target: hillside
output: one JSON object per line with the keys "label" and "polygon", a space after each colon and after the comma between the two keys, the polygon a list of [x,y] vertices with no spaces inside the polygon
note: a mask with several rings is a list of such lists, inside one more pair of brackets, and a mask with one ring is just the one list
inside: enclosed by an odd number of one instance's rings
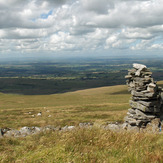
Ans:
{"label": "hillside", "polygon": [[[80,162],[160,162],[163,158],[163,148],[162,150],[163,143],[162,134],[159,135],[127,133],[114,133],[108,130],[106,131],[95,127],[91,129],[76,129],[72,131],[62,132],[48,132],[22,138],[8,138],[0,139],[0,162]],[[8,127],[17,129],[24,126],[41,126],[52,125],[56,126],[75,125],[77,126],[80,122],[94,122],[97,126],[109,122],[116,122],[114,121],[122,122],[129,106],[128,102],[130,95],[127,91],[127,87],[123,85],[119,85],[115,86],[103,87],[70,92],[61,94],[47,95],[35,95],[31,96],[27,95],[5,94],[1,93],[0,96],[0,121],[1,127]],[[37,116],[38,112],[42,112],[42,116]],[[162,85],[163,81],[158,83]]]}
{"label": "hillside", "polygon": [[[103,122],[114,121],[122,121],[125,113],[126,113],[128,106],[129,108],[128,101],[130,95],[127,91],[127,87],[122,85],[118,85],[120,86],[103,87],[83,90],[72,92],[65,93],[61,94],[47,95],[35,95],[31,96],[27,95],[0,94],[0,107],[1,111],[0,118],[0,122],[2,127],[13,127],[15,128],[25,126],[32,126],[34,125],[39,126],[43,126],[51,124],[56,125],[75,125],[81,122],[95,122],[99,121]],[[38,117],[36,116],[38,112],[42,112],[42,117]],[[33,119],[32,115],[36,115]],[[48,115],[52,116],[48,118]],[[29,114],[27,113],[32,112]]]}

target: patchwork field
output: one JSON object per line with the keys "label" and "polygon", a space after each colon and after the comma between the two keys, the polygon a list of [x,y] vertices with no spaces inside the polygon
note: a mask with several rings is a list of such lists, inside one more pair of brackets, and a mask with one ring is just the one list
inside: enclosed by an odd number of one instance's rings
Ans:
{"label": "patchwork field", "polygon": [[[66,162],[145,162],[161,162],[163,159],[163,138],[162,134],[157,135],[133,133],[115,133],[94,127],[93,129],[75,129],[74,131],[60,132],[51,132],[30,136],[23,138],[8,138],[0,139],[0,162],[59,162],[57,163]],[[129,106],[128,102],[130,95],[127,91],[127,87],[123,85],[116,85],[118,86],[103,87],[77,91],[60,94],[46,95],[36,95],[30,96],[26,95],[6,94],[0,93],[0,120],[1,128],[6,127],[18,129],[24,126],[38,126],[55,125],[53,126],[77,125],[81,122],[93,122],[98,125],[104,124],[108,122],[116,122],[114,121],[122,122]],[[38,112],[42,112],[42,116],[37,116]],[[158,83],[162,85],[163,81]]]}

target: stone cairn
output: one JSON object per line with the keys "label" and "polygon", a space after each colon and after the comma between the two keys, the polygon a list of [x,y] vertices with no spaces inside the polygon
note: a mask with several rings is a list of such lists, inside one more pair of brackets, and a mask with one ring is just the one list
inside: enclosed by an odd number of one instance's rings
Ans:
{"label": "stone cairn", "polygon": [[125,123],[127,128],[135,128],[139,129],[139,130],[147,127],[153,120],[157,120],[159,123],[157,127],[159,128],[160,120],[161,102],[162,104],[161,95],[162,90],[161,88],[157,86],[156,82],[151,78],[152,72],[144,65],[135,63],[134,65],[133,63],[133,69],[129,70],[128,71],[128,75],[124,76],[127,80],[128,89],[131,93],[132,96],[130,101],[129,102],[131,107],[128,111],[127,115],[125,118]]}

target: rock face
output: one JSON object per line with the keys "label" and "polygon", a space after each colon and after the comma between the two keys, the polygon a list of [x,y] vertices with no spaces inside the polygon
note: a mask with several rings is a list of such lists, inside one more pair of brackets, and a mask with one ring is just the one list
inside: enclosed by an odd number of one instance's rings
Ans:
{"label": "rock face", "polygon": [[[160,119],[161,114],[162,102],[161,96],[162,88],[158,87],[156,83],[151,76],[152,72],[144,65],[135,63],[134,65],[133,63],[133,69],[129,70],[128,71],[128,75],[124,76],[127,80],[128,89],[131,93],[132,96],[130,101],[129,102],[131,107],[128,111],[127,115],[125,118],[125,123],[126,123],[128,127],[127,128],[129,129],[137,127],[139,129],[146,128],[153,120],[157,118],[157,122],[159,117]],[[159,128],[161,124],[160,122],[157,127]]]}

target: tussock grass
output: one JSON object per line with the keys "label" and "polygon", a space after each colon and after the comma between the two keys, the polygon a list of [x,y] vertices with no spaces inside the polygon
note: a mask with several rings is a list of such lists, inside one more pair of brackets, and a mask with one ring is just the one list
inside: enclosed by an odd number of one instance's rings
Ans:
{"label": "tussock grass", "polygon": [[88,128],[86,129],[76,129],[71,131],[63,132],[50,132],[19,139],[14,138],[2,139],[0,141],[1,146],[0,151],[0,161],[3,162],[53,162],[57,163],[64,162],[93,162],[129,162],[143,163],[150,162],[161,162],[163,159],[163,135],[155,135],[135,133],[129,133],[131,134],[125,132],[121,133],[116,133],[109,131],[102,130],[98,128],[94,128],[90,129]]}
{"label": "tussock grass", "polygon": [[[126,162],[131,163],[163,162],[163,134],[157,134],[125,133],[127,132],[120,133],[116,133],[104,130],[95,127],[93,128],[82,129],[78,128],[72,131],[60,132],[59,131],[53,132],[41,133],[37,135],[34,135],[23,138],[10,138],[0,139],[0,162],[53,162],[57,163],[68,162],[81,163],[79,162],[106,163],[117,163]],[[0,127],[8,127],[17,129],[24,126],[41,126],[52,125],[56,126],[75,125],[77,126],[80,122],[93,122],[98,126],[107,122],[112,121],[112,122],[117,121],[122,122],[125,115],[129,107],[128,102],[130,94],[126,92],[126,86],[118,86],[97,88],[72,92],[62,94],[35,96],[16,95],[8,94],[0,94]],[[38,112],[43,112],[41,117],[36,116]],[[35,114],[35,118],[31,116]]]}

